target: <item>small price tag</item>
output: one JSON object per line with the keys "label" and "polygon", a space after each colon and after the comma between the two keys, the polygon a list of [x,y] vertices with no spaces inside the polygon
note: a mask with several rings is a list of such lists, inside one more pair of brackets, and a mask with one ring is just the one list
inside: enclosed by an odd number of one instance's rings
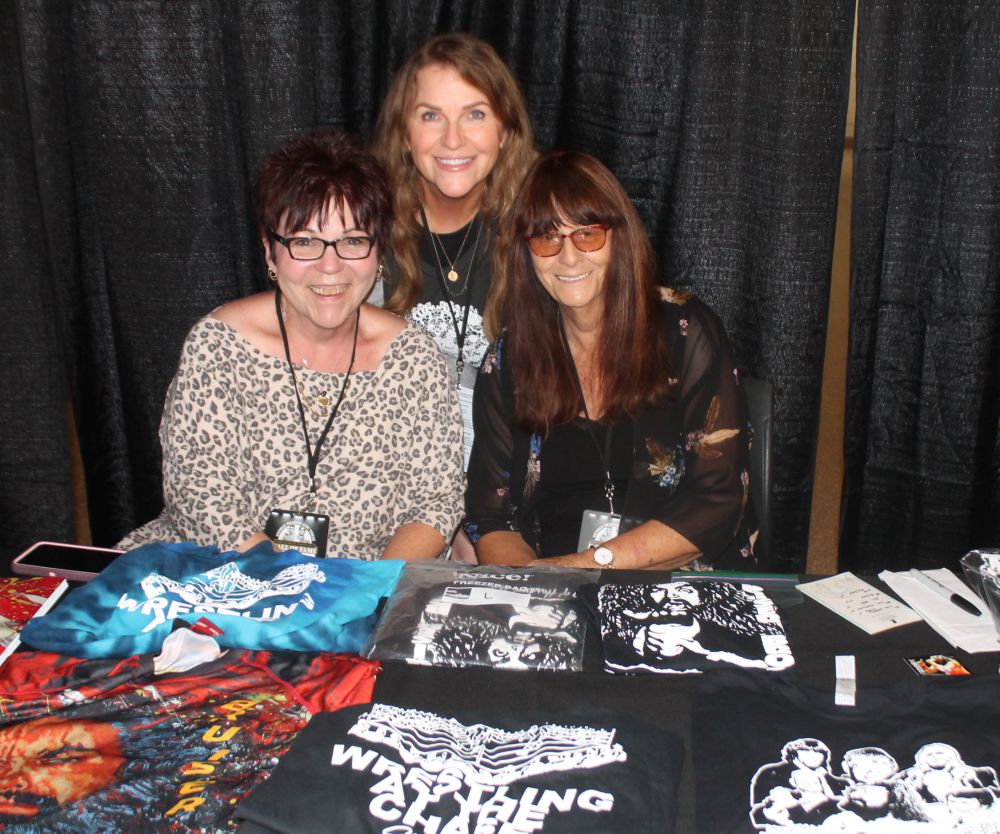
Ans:
{"label": "small price tag", "polygon": [[840,655],[835,658],[836,679],[835,704],[842,706],[856,706],[856,674],[855,657],[851,655]]}

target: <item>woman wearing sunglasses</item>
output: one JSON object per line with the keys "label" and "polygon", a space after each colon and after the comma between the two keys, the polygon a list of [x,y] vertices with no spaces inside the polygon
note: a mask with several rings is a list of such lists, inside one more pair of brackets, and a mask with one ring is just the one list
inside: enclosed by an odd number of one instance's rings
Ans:
{"label": "woman wearing sunglasses", "polygon": [[657,288],[653,254],[640,219],[617,179],[596,158],[579,152],[552,151],[539,158],[527,175],[502,232],[513,243],[504,261],[508,288],[505,331],[486,356],[477,380],[473,409],[475,441],[468,473],[465,528],[482,563],[522,565],[538,559],[573,567],[669,569],[690,564],[748,568],[755,565],[750,542],[752,515],[748,506],[748,423],[738,373],[721,323],[711,310],[692,296]]}
{"label": "woman wearing sunglasses", "polygon": [[264,159],[255,188],[256,221],[273,290],[226,303],[195,324],[185,341],[178,370],[168,392],[161,427],[165,509],[159,518],[129,535],[119,546],[130,548],[153,540],[183,540],[241,550],[270,538],[278,549],[295,549],[307,554],[357,558],[433,558],[443,550],[459,522],[463,484],[460,411],[448,368],[431,338],[415,326],[382,309],[364,303],[381,269],[392,220],[391,193],[385,173],[358,139],[336,130],[294,136]]}

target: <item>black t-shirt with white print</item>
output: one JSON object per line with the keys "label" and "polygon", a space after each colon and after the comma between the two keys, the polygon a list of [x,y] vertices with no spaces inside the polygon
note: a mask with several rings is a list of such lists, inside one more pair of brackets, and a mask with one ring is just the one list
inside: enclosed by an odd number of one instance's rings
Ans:
{"label": "black t-shirt with white print", "polygon": [[582,834],[586,832],[671,832],[676,814],[676,791],[683,750],[676,737],[652,725],[624,716],[597,710],[568,710],[559,715],[486,711],[436,712],[382,704],[316,714],[268,780],[241,802],[236,811],[245,832],[342,832],[346,834],[470,834],[488,831],[507,834]]}
{"label": "black t-shirt with white print", "polygon": [[780,671],[792,666],[794,661],[777,607],[761,587],[753,584],[698,580],[651,584],[631,584],[605,583],[597,591],[597,608],[606,671],[617,673],[673,673],[700,672],[731,667]]}
{"label": "black t-shirt with white print", "polygon": [[488,566],[449,562],[408,563],[363,654],[379,660],[404,660],[410,664],[454,667],[479,666],[513,670],[531,669],[577,671],[581,668],[587,625],[584,612],[575,600],[578,587],[593,579],[590,571],[558,573],[541,569]]}
{"label": "black t-shirt with white print", "polygon": [[[492,277],[492,248],[494,229],[477,215],[468,225],[454,232],[436,235],[433,240],[425,233],[420,247],[421,296],[407,317],[432,337],[444,355],[458,385],[457,392],[462,412],[465,436],[464,459],[467,468],[473,440],[473,430],[471,413],[472,397],[476,376],[488,346],[483,317]],[[399,267],[391,254],[385,259],[388,271],[385,287],[374,292],[372,300],[381,306],[394,290],[399,280]],[[447,279],[453,263],[458,279],[454,282]],[[458,358],[461,352],[463,369],[460,376]]]}
{"label": "black t-shirt with white print", "polygon": [[725,672],[701,679],[695,699],[692,726],[697,829],[701,834],[866,832],[893,834],[953,832],[1000,833],[1000,682],[995,677],[960,680],[907,679],[888,689],[859,689],[856,706],[835,706],[832,693],[800,686],[793,677]]}

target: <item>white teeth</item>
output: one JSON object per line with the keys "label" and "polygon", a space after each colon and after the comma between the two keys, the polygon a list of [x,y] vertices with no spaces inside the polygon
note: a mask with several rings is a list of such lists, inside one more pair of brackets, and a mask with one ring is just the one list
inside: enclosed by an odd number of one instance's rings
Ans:
{"label": "white teeth", "polygon": [[570,283],[580,281],[587,277],[590,273],[589,272],[585,273],[571,276],[564,276],[558,275],[556,276],[559,281]]}
{"label": "white teeth", "polygon": [[318,295],[326,297],[339,295],[346,291],[346,287],[340,286],[332,287],[311,285],[310,287],[311,291]]}
{"label": "white teeth", "polygon": [[438,158],[441,164],[455,166],[465,164],[471,161],[471,157],[467,158],[451,159]]}

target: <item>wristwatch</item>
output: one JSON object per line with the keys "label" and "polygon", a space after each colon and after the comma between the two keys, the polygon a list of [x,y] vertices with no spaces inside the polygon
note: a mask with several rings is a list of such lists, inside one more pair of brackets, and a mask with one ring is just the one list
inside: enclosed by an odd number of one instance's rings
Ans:
{"label": "wristwatch", "polygon": [[602,545],[595,548],[593,554],[593,560],[595,564],[602,568],[609,568],[614,566],[614,555],[611,549],[606,546]]}

